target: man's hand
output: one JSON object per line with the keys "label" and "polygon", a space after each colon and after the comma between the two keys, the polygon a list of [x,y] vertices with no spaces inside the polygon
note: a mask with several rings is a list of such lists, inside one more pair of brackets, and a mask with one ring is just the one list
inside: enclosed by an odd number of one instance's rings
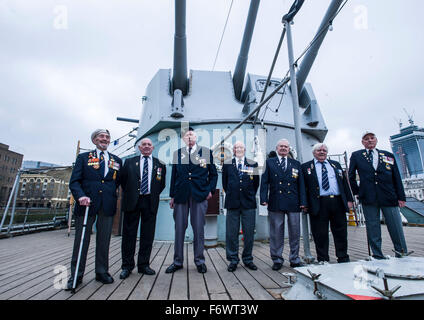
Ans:
{"label": "man's hand", "polygon": [[349,209],[353,209],[353,202],[349,201],[347,202],[348,206]]}
{"label": "man's hand", "polygon": [[212,194],[210,191],[206,199],[207,200],[208,200],[212,198]]}
{"label": "man's hand", "polygon": [[261,203],[262,206],[268,206],[268,203],[266,202]]}
{"label": "man's hand", "polygon": [[83,196],[85,197],[80,197],[78,200],[78,201],[81,206],[89,206],[91,203],[91,199],[88,197],[87,197]]}
{"label": "man's hand", "polygon": [[300,208],[303,212],[307,212],[308,210],[309,209],[305,206],[300,206]]}
{"label": "man's hand", "polygon": [[171,198],[170,202],[169,203],[170,208],[173,209],[174,209],[174,198]]}
{"label": "man's hand", "polygon": [[401,208],[405,207],[406,203],[407,202],[399,200],[398,203],[400,208]]}

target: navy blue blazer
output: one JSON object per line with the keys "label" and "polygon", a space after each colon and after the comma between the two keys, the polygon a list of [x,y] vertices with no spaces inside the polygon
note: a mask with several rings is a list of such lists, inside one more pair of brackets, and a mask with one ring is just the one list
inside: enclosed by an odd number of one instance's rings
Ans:
{"label": "navy blue blazer", "polygon": [[[307,197],[308,203],[308,213],[314,216],[319,215],[320,205],[320,190],[318,178],[315,165],[314,160],[302,164],[302,170],[304,178]],[[335,171],[338,186],[340,193],[341,198],[344,206],[345,212],[349,212],[348,201],[353,201],[348,182],[345,175],[339,162],[331,160],[328,161]]]}
{"label": "navy blue blazer", "polygon": [[[399,170],[394,157],[392,153],[382,150],[377,149],[379,157],[377,170],[375,170],[367,155],[366,148],[352,153],[350,160],[349,173],[349,178],[352,190],[354,195],[358,195],[362,204],[368,205],[391,206],[398,206],[398,201],[406,201],[404,190]],[[356,181],[356,173],[359,174],[360,183],[359,187]]]}
{"label": "navy blue blazer", "polygon": [[257,170],[258,164],[251,160],[245,159],[242,177],[240,178],[236,164],[236,160],[233,158],[231,163],[224,163],[222,173],[222,182],[223,188],[226,194],[224,207],[227,209],[254,209],[257,207],[256,202],[256,195],[259,185],[259,176]]}
{"label": "navy blue blazer", "polygon": [[261,203],[267,202],[269,211],[301,212],[300,206],[306,206],[307,204],[304,180],[300,162],[296,160],[288,158],[286,171],[283,171],[279,163],[278,157],[267,159],[265,172],[262,175],[260,193],[260,199]]}
{"label": "navy blue blazer", "polygon": [[213,156],[211,150],[205,147],[197,146],[197,149],[192,153],[190,157],[185,147],[178,150],[174,153],[170,186],[170,197],[173,198],[175,203],[186,203],[189,199],[190,196],[197,202],[205,201],[210,191],[213,195],[216,188],[218,175],[215,165],[213,162]]}
{"label": "navy blue blazer", "polygon": [[106,216],[112,216],[116,213],[117,193],[117,189],[120,183],[120,173],[122,166],[122,160],[118,157],[108,152],[109,158],[109,168],[108,173],[104,178],[100,168],[89,164],[89,158],[97,158],[96,150],[84,153],[79,154],[72,172],[70,180],[69,187],[76,202],[74,211],[75,215],[84,215],[86,206],[79,206],[78,199],[85,196],[91,198],[91,204],[89,210],[89,216],[95,215],[102,208]]}
{"label": "navy blue blazer", "polygon": [[[124,192],[122,202],[122,210],[126,212],[136,211],[140,193],[141,181],[140,167],[141,165],[140,161],[145,161],[138,155],[128,159],[126,159],[121,172],[121,185]],[[165,189],[166,171],[166,165],[162,163],[159,159],[152,157],[152,166],[150,190],[151,200],[150,202],[151,206],[151,211],[153,214],[157,214],[160,198],[160,193]]]}

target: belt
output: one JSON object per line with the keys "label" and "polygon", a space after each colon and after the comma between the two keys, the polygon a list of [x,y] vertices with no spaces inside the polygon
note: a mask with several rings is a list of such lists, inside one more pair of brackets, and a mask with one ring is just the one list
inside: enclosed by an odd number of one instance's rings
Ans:
{"label": "belt", "polygon": [[152,195],[150,193],[148,194],[139,194],[139,197],[146,197]]}
{"label": "belt", "polygon": [[330,198],[331,199],[340,197],[340,195],[329,195],[327,196],[320,196],[320,198]]}

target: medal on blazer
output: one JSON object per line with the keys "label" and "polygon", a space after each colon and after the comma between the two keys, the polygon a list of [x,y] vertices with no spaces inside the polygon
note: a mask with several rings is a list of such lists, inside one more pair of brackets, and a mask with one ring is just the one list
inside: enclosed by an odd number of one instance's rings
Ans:
{"label": "medal on blazer", "polygon": [[96,157],[94,157],[94,156],[91,152],[89,153],[88,166],[92,166],[96,170],[100,168],[99,160],[96,155]]}
{"label": "medal on blazer", "polygon": [[162,172],[162,168],[158,167],[156,173],[156,180],[160,181],[162,177],[161,176]]}
{"label": "medal on blazer", "polygon": [[195,159],[200,161],[200,165],[202,168],[206,168],[207,166],[206,159],[198,159],[198,157],[195,157],[197,158]]}
{"label": "medal on blazer", "polygon": [[109,160],[108,167],[110,168],[117,171],[120,169],[120,165],[113,157]]}
{"label": "medal on blazer", "polygon": [[311,173],[311,168],[307,168],[307,172],[309,176]]}
{"label": "medal on blazer", "polygon": [[114,171],[113,178],[113,180],[116,180],[117,172],[118,171]]}
{"label": "medal on blazer", "polygon": [[298,169],[292,168],[292,177],[296,179],[298,178]]}

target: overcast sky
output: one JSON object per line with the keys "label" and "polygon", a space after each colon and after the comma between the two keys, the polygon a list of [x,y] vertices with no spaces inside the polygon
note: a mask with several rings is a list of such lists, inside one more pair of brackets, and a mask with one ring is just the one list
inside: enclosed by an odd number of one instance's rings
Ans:
{"label": "overcast sky", "polygon": [[[124,135],[137,125],[118,121],[115,117],[140,118],[141,99],[149,82],[158,70],[172,68],[174,25],[174,0],[0,0],[0,142],[9,145],[11,150],[24,154],[24,160],[37,160],[69,166],[74,159],[78,139],[83,148],[91,148],[90,135],[95,128],[109,128],[113,139]],[[389,137],[400,130],[395,119],[401,119],[407,125],[407,118],[403,108],[413,115],[416,125],[424,126],[424,113],[422,109],[424,94],[423,86],[424,18],[424,0],[372,0],[368,1],[350,0],[334,23],[334,30],[328,34],[307,80],[312,85],[329,130],[326,141],[332,153],[361,149],[360,138],[363,130],[372,129],[377,133],[380,148],[390,150]],[[211,70],[231,2],[230,0],[187,0],[187,25],[188,69]],[[247,72],[267,76],[282,29],[281,18],[291,5],[292,0],[261,0],[249,56]],[[250,0],[234,0],[215,70],[233,72],[239,50]],[[298,56],[312,39],[329,4],[329,0],[307,0],[293,25],[295,55]],[[284,45],[273,76],[282,77],[288,69],[286,44]]]}

